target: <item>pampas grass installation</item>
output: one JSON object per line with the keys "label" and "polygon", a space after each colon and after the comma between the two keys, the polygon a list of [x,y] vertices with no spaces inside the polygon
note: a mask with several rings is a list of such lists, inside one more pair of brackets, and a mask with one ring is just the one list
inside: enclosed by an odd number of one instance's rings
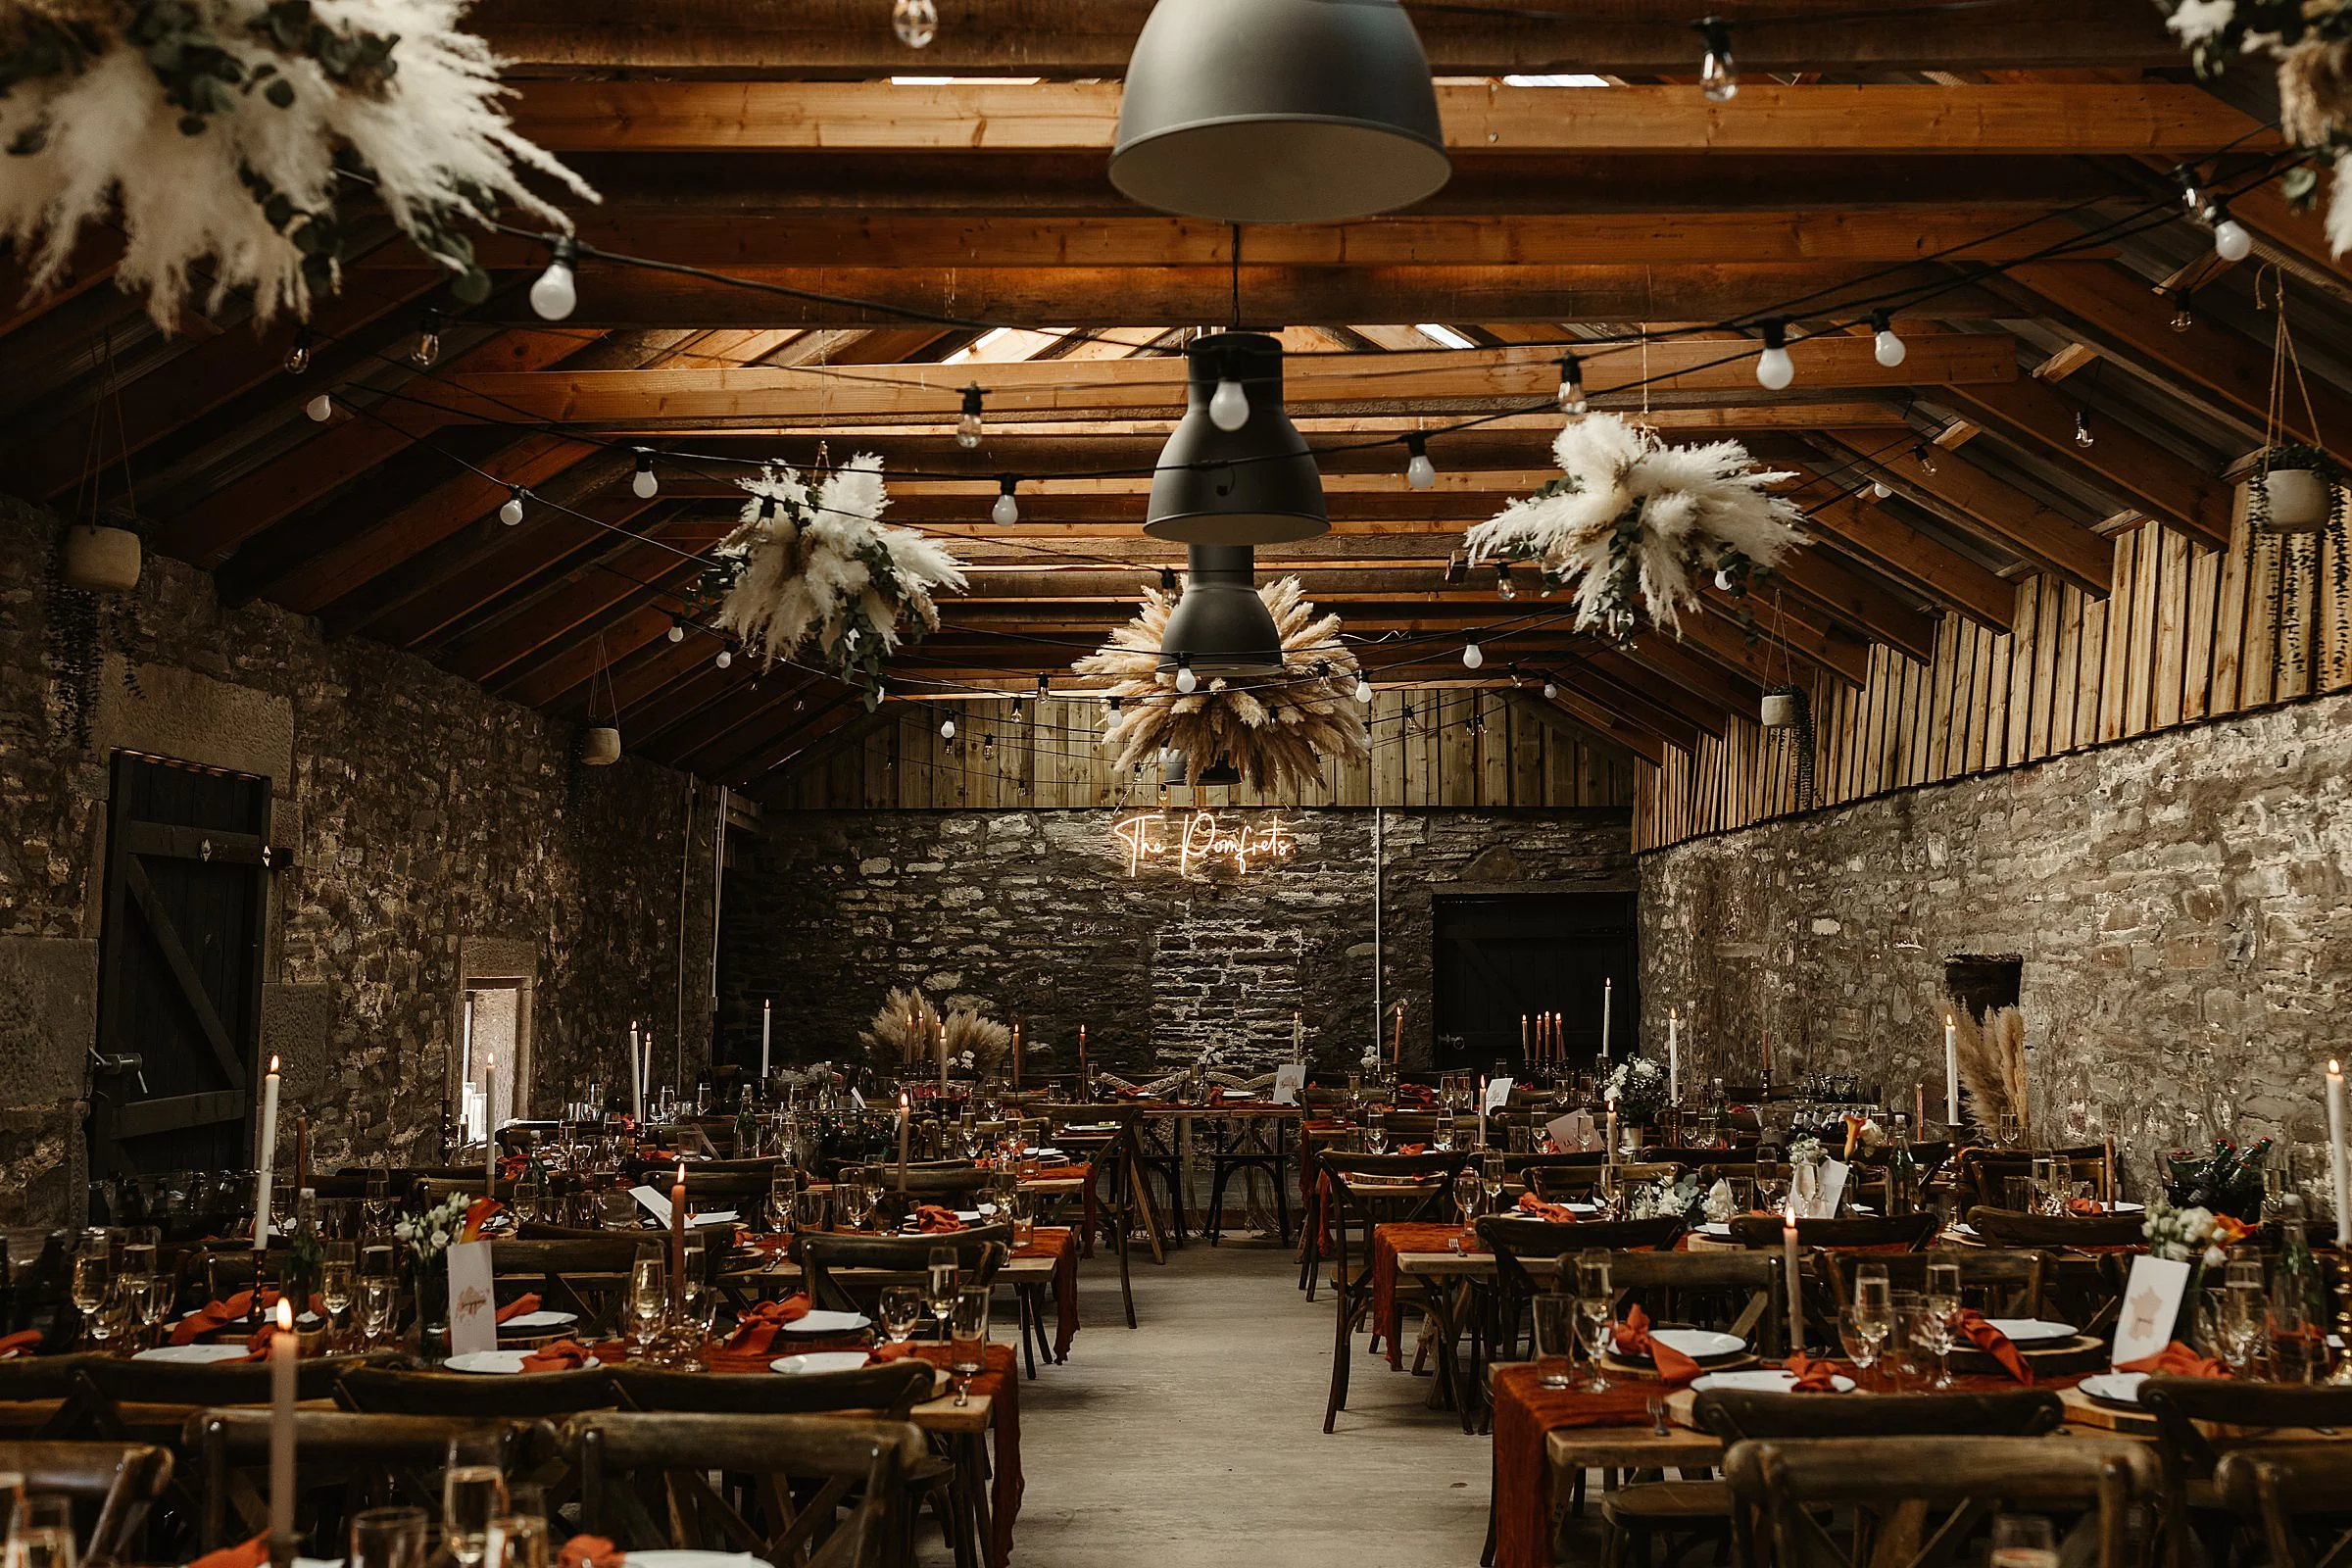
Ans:
{"label": "pampas grass installation", "polygon": [[1010,1029],[974,1007],[958,1007],[944,1014],[919,988],[894,988],[859,1038],[866,1047],[877,1070],[886,1076],[928,1075],[937,1069],[937,1038],[943,1031],[951,1063],[958,1063],[969,1053],[974,1070],[982,1076],[992,1075],[1009,1054]]}
{"label": "pampas grass installation", "polygon": [[1101,650],[1074,662],[1075,672],[1108,681],[1102,695],[1120,699],[1120,710],[1105,713],[1102,746],[1117,755],[1116,767],[1124,772],[1155,760],[1164,748],[1184,754],[1195,774],[1222,759],[1232,761],[1251,787],[1268,792],[1298,791],[1320,776],[1323,757],[1357,760],[1369,755],[1369,733],[1353,694],[1359,665],[1339,638],[1340,616],[1317,616],[1295,575],[1257,588],[1280,635],[1285,673],[1275,677],[1210,679],[1189,695],[1177,691],[1174,672],[1160,672],[1158,662],[1175,597],[1147,583],[1140,613]]}
{"label": "pampas grass installation", "polygon": [[2031,1123],[2024,1022],[2020,1008],[2011,1005],[1988,1010],[1981,1020],[1965,1006],[1955,1009],[1956,1050],[1961,1085],[1979,1130],[1989,1135],[2004,1114],[2015,1116],[2022,1131]]}

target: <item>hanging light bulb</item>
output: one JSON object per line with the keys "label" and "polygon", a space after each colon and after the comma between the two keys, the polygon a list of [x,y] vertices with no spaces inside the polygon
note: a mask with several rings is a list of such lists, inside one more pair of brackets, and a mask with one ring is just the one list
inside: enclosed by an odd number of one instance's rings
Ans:
{"label": "hanging light bulb", "polygon": [[1370,704],[1374,698],[1373,688],[1367,677],[1359,673],[1353,689],[1354,698],[1360,704]]}
{"label": "hanging light bulb", "polygon": [[713,661],[715,667],[723,670],[731,666],[734,656],[732,648],[728,646],[722,646],[715,655]]}
{"label": "hanging light bulb", "polygon": [[1731,572],[1725,568],[1718,568],[1713,575],[1716,588],[1720,591],[1729,592],[1733,586],[1733,578]]}
{"label": "hanging light bulb", "polygon": [[1010,717],[1012,722],[1017,723],[1022,722],[1024,715],[1024,705],[1022,699],[1017,696],[1011,699],[1010,710]]}
{"label": "hanging light bulb", "polygon": [[1882,309],[1872,312],[1871,322],[1874,333],[1874,356],[1878,364],[1888,368],[1899,367],[1907,356],[1907,347],[1902,339],[1892,330],[1889,312]]}
{"label": "hanging light bulb", "polygon": [[1426,437],[1415,431],[1405,437],[1410,456],[1405,471],[1405,477],[1412,488],[1426,490],[1435,486],[1436,470],[1426,452]]}
{"label": "hanging light bulb", "polygon": [[945,740],[953,741],[956,733],[956,726],[953,715],[949,714],[943,718],[939,728],[941,736]]}
{"label": "hanging light bulb", "polygon": [[935,0],[895,0],[892,17],[894,29],[900,42],[910,49],[926,48],[935,38],[940,20]]}
{"label": "hanging light bulb", "polygon": [[1462,656],[1462,662],[1466,668],[1475,670],[1483,666],[1485,657],[1478,641],[1473,637],[1465,646]]}
{"label": "hanging light bulb", "polygon": [[2252,237],[2245,227],[2230,216],[2226,207],[2218,205],[2212,209],[2214,218],[2213,234],[2216,253],[2223,261],[2233,263],[2244,261],[2252,251]]}
{"label": "hanging light bulb", "polygon": [[956,423],[956,438],[957,445],[966,450],[977,449],[983,437],[983,389],[976,383],[969,383],[961,391],[961,410]]}
{"label": "hanging light bulb", "polygon": [[1198,678],[1191,666],[1189,655],[1180,655],[1175,679],[1176,688],[1181,693],[1190,695],[1198,688]]}
{"label": "hanging light bulb", "polygon": [[1250,411],[1249,400],[1241,383],[1230,376],[1224,376],[1219,379],[1209,402],[1208,410],[1211,422],[1218,429],[1229,433],[1241,430],[1250,418]]}
{"label": "hanging light bulb", "polygon": [[673,616],[666,634],[668,641],[673,645],[682,643],[687,633],[686,624],[682,616]]}
{"label": "hanging light bulb", "polygon": [[659,482],[654,470],[651,451],[641,448],[636,452],[634,471],[631,482],[632,493],[640,500],[651,500],[658,494]]}
{"label": "hanging light bulb", "polygon": [[1506,562],[1497,562],[1495,571],[1495,594],[1498,599],[1506,602],[1516,600],[1517,591],[1511,575],[1510,564]]}
{"label": "hanging light bulb", "polygon": [[312,363],[314,340],[312,330],[306,325],[298,327],[281,364],[286,374],[299,376],[308,370]]}
{"label": "hanging light bulb", "polygon": [[2080,448],[2087,449],[2095,445],[2096,438],[2087,425],[2085,411],[2077,410],[2075,417],[2074,443]]}
{"label": "hanging light bulb", "polygon": [[1555,682],[1546,679],[1542,688],[1543,695],[1546,701],[1556,700],[1558,693],[1558,688]]}
{"label": "hanging light bulb", "polygon": [[1869,492],[1873,500],[1882,502],[1889,498],[1893,493],[1888,485],[1880,480],[1874,480],[1869,487]]}
{"label": "hanging light bulb", "polygon": [[992,507],[990,515],[993,522],[999,525],[1008,526],[1018,522],[1018,508],[1014,493],[1016,482],[1014,476],[1006,475],[1000,478],[1000,494]]}
{"label": "hanging light bulb", "polygon": [[1769,390],[1780,391],[1789,386],[1793,380],[1794,366],[1786,348],[1787,318],[1775,317],[1762,321],[1760,327],[1765,346],[1758,356],[1755,371],[1759,384]]}
{"label": "hanging light bulb", "polygon": [[2187,297],[2183,295],[2178,299],[2176,312],[2169,321],[2171,328],[2177,332],[2186,332],[2195,326],[2195,319],[2190,309]]}
{"label": "hanging light bulb", "polygon": [[1559,363],[1560,377],[1556,395],[1557,405],[1563,414],[1574,416],[1586,414],[1590,406],[1583,386],[1580,358],[1572,353],[1561,356]]}
{"label": "hanging light bulb", "polygon": [[1051,696],[1049,676],[1042,671],[1037,678],[1037,696],[1041,706]]}
{"label": "hanging light bulb", "polygon": [[1115,718],[1122,713],[1122,700],[1118,695],[1112,694],[1107,699],[1107,710],[1109,714]]}
{"label": "hanging light bulb", "polygon": [[1911,449],[1910,455],[1917,463],[1923,475],[1933,476],[1938,471],[1929,446],[1923,442],[1916,442]]}
{"label": "hanging light bulb", "polygon": [[437,362],[441,353],[442,343],[441,338],[445,320],[440,310],[428,308],[421,315],[416,338],[409,357],[412,363],[421,368],[431,368]]}
{"label": "hanging light bulb", "polygon": [[328,393],[322,392],[310,399],[305,406],[305,412],[311,420],[321,423],[326,422],[333,416],[333,405],[331,397]]}
{"label": "hanging light bulb", "polygon": [[993,760],[995,752],[995,738],[993,733],[984,737],[982,749],[984,760]]}
{"label": "hanging light bulb", "polygon": [[510,527],[517,525],[523,520],[524,511],[523,502],[524,490],[518,486],[511,487],[509,497],[499,510],[498,515],[503,524]]}
{"label": "hanging light bulb", "polygon": [[1176,576],[1172,568],[1164,566],[1160,569],[1159,578],[1161,590],[1166,593],[1173,594],[1178,592],[1178,584]]}
{"label": "hanging light bulb", "polygon": [[2195,171],[2189,165],[2180,165],[2172,170],[2172,175],[2180,185],[2183,204],[2192,215],[2201,212],[2205,205]]}
{"label": "hanging light bulb", "polygon": [[1725,103],[1735,99],[1739,89],[1738,74],[1729,35],[1729,25],[1722,18],[1709,17],[1692,24],[1703,37],[1705,50],[1701,65],[1700,79],[1703,95],[1709,102]]}
{"label": "hanging light bulb", "polygon": [[544,319],[561,320],[569,317],[577,306],[574,272],[577,253],[576,243],[568,236],[558,235],[551,240],[551,262],[530,289],[527,297],[535,313]]}

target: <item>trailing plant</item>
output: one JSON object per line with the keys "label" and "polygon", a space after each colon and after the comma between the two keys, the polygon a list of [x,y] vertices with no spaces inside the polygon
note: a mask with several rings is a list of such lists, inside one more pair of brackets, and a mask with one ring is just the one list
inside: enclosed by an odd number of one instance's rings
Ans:
{"label": "trailing plant", "polygon": [[[143,697],[131,653],[143,637],[136,593],[106,593],[75,587],[66,581],[64,564],[66,530],[60,529],[44,570],[46,661],[49,672],[52,710],[63,733],[71,738],[75,751],[89,748],[100,676],[109,651],[122,655],[120,678],[125,691]],[[139,531],[137,519],[127,514],[109,514],[95,519],[100,525]]]}
{"label": "trailing plant", "polygon": [[0,0],[0,142],[11,159],[0,187],[0,232],[25,244],[35,292],[58,281],[85,225],[117,221],[125,239],[117,281],[146,294],[150,316],[169,331],[201,262],[210,303],[248,288],[263,320],[285,309],[307,318],[314,296],[338,288],[346,236],[338,200],[355,186],[373,198],[411,241],[451,274],[458,299],[479,304],[491,286],[465,230],[512,203],[553,229],[568,230],[565,216],[523,185],[525,170],[552,176],[583,200],[598,199],[586,182],[514,131],[503,106],[498,62],[480,39],[455,29],[468,0]]}
{"label": "trailing plant", "polygon": [[1631,639],[1642,618],[1670,630],[1698,600],[1698,581],[1709,574],[1740,603],[1758,579],[1802,541],[1796,507],[1768,488],[1791,474],[1762,469],[1739,442],[1723,441],[1696,447],[1671,447],[1650,430],[1611,415],[1592,415],[1568,422],[1553,444],[1564,475],[1466,532],[1472,563],[1493,559],[1536,563],[1546,589],[1565,588],[1577,599],[1579,628],[1597,628],[1621,644]]}
{"label": "trailing plant", "polygon": [[1798,809],[1809,809],[1815,802],[1817,727],[1808,690],[1800,686],[1784,682],[1767,688],[1766,696],[1783,696],[1790,699],[1795,717],[1791,738],[1795,748],[1793,760]]}

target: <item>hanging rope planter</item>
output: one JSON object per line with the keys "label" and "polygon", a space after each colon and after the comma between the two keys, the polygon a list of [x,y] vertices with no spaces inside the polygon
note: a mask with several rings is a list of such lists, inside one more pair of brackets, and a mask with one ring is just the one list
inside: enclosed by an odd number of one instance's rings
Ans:
{"label": "hanging rope planter", "polygon": [[[2331,578],[2339,615],[2352,580],[2352,554],[2347,551],[2346,502],[2341,469],[2327,451],[2295,437],[2288,423],[2289,389],[2302,402],[2304,428],[2316,434],[2319,424],[2292,334],[2282,281],[2275,268],[2266,268],[2256,280],[2256,305],[2275,311],[2274,359],[2262,447],[2253,472],[2243,481],[2249,571],[2261,571],[2266,538],[2272,558],[2270,602],[2274,628],[2272,674],[2275,689],[2311,662],[2312,639],[2320,620],[2323,575]],[[2345,638],[2337,635],[2329,672],[2338,683],[2345,674]]]}

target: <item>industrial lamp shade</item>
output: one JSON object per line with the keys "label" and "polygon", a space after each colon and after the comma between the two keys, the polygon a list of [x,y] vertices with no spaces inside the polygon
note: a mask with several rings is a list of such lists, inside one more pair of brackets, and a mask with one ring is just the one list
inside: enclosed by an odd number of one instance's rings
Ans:
{"label": "industrial lamp shade", "polygon": [[[1330,529],[1319,473],[1308,446],[1283,410],[1283,355],[1278,339],[1259,333],[1228,332],[1200,338],[1187,347],[1188,409],[1165,444],[1154,472],[1144,531],[1152,536],[1191,544],[1252,545],[1290,542],[1325,534]],[[1209,408],[1220,380],[1239,384],[1248,399],[1248,416],[1237,429],[1219,429]]]}
{"label": "industrial lamp shade", "polygon": [[1250,546],[1192,545],[1188,551],[1189,564],[1185,588],[1165,622],[1158,667],[1166,673],[1188,665],[1199,679],[1280,674],[1285,668],[1280,633],[1255,585],[1253,551]]}
{"label": "industrial lamp shade", "polygon": [[1329,222],[1408,207],[1445,186],[1450,172],[1428,62],[1410,19],[1394,0],[1158,0],[1131,54],[1109,177],[1131,199],[1157,210],[1232,222]]}

